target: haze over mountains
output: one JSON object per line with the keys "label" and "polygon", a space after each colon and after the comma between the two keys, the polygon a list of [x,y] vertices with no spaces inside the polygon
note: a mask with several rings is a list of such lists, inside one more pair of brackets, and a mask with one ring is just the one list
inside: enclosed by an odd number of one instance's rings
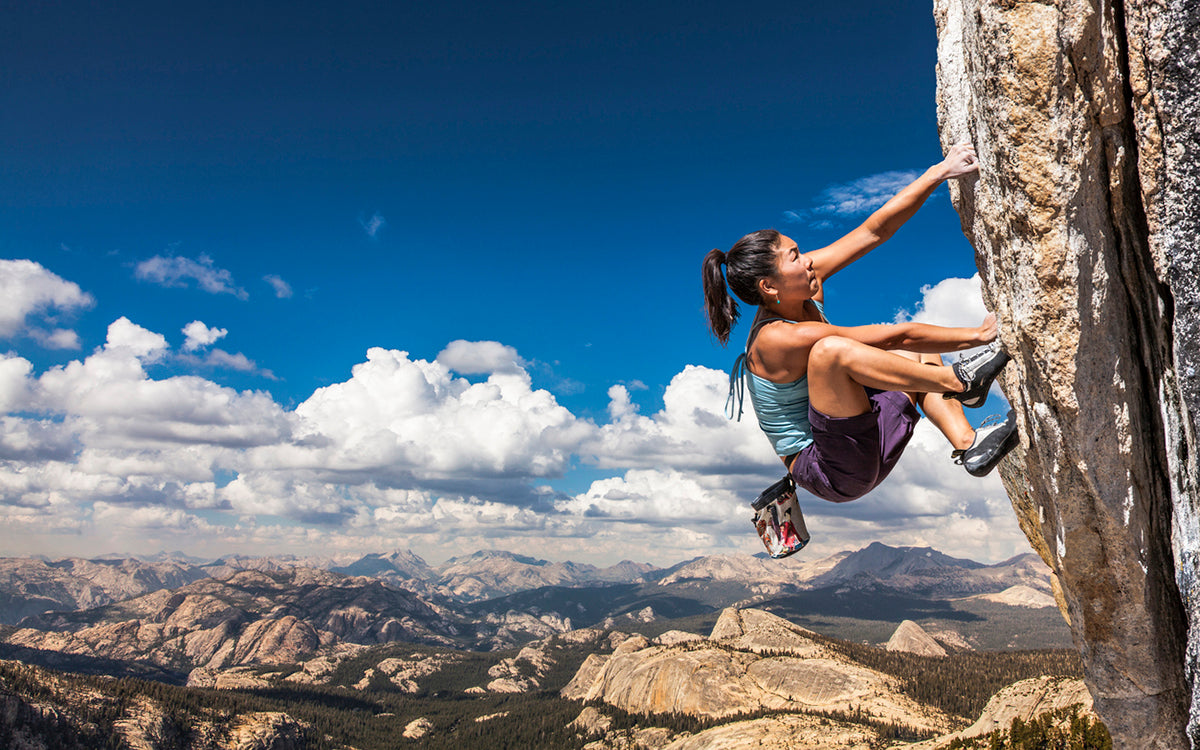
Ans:
{"label": "haze over mountains", "polygon": [[[838,618],[877,621],[887,628],[876,640],[885,641],[899,620],[941,618],[960,621],[962,638],[989,617],[962,608],[989,606],[1035,612],[1054,605],[1043,564],[1031,553],[993,566],[949,557],[929,548],[891,548],[878,543],[818,560],[795,558],[779,561],[753,556],[711,556],[661,569],[628,561],[606,568],[568,562],[551,562],[505,552],[483,551],[432,566],[409,551],[367,555],[345,565],[328,559],[227,558],[199,564],[184,561],[0,559],[0,622],[11,626],[3,640],[13,646],[102,658],[145,661],[166,669],[223,668],[296,657],[340,644],[370,645],[398,641],[480,650],[504,648],[581,627],[711,617],[726,606],[756,606],[798,619],[825,617],[827,630],[837,628]],[[995,647],[986,637],[979,644]]]}

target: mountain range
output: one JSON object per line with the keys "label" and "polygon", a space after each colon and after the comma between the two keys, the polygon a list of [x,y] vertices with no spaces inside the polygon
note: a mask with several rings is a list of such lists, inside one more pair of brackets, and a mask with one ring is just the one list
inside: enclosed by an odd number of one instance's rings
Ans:
{"label": "mountain range", "polygon": [[874,642],[885,642],[902,619],[921,622],[933,632],[976,648],[1070,645],[1054,608],[1045,566],[1031,553],[994,565],[953,558],[927,548],[893,548],[878,543],[818,560],[729,555],[702,557],[664,569],[628,561],[606,568],[567,562],[551,562],[505,552],[479,552],[433,567],[410,551],[366,555],[343,566],[326,561],[327,569],[294,564],[308,561],[273,558],[227,558],[199,564],[171,561],[2,559],[0,565],[0,616],[8,625],[0,634],[7,647],[96,659],[138,662],[184,675],[195,668],[219,669],[300,659],[328,648],[405,642],[475,650],[503,649],[585,626],[617,627],[655,633],[673,626],[710,627],[725,606],[754,606],[811,627]]}
{"label": "mountain range", "polygon": [[[544,695],[572,683],[564,699],[600,701],[619,712],[680,711],[654,698],[668,693],[712,707],[695,715],[727,718],[809,702],[828,714],[839,701],[817,701],[805,680],[842,686],[851,676],[869,689],[899,694],[892,679],[865,673],[863,663],[835,663],[821,638],[837,638],[942,658],[997,649],[1068,647],[1071,638],[1054,604],[1046,566],[1032,553],[990,566],[927,549],[874,545],[817,559],[732,555],[699,557],[664,569],[627,561],[606,568],[498,552],[479,552],[432,566],[407,549],[347,559],[274,557],[211,560],[108,558],[89,560],[2,559],[0,568],[0,665],[16,676],[39,666],[87,675],[132,677],[181,686],[252,692],[263,697],[247,726],[279,723],[290,733],[288,700],[335,700],[296,690],[441,696]],[[867,712],[877,724],[928,712],[901,695]],[[960,725],[936,713],[918,726],[921,737]],[[711,685],[670,678],[714,669],[725,675]],[[413,736],[438,725],[428,717],[411,717],[402,730]],[[772,637],[802,644],[789,656],[773,655]],[[578,731],[592,733],[603,719],[581,714]],[[728,640],[739,627],[759,641]],[[21,702],[35,715],[35,688]],[[67,679],[28,671],[42,682]],[[878,737],[855,723],[848,732]],[[212,728],[212,732],[234,733],[233,725]]]}

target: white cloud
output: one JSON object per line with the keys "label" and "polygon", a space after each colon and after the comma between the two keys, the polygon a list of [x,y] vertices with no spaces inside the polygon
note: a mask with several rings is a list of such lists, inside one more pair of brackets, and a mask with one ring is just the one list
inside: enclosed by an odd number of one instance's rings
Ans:
{"label": "white cloud", "polygon": [[182,330],[186,338],[182,350],[190,352],[209,346],[227,335],[229,330],[220,328],[210,328],[201,321],[195,320],[186,325]]}
{"label": "white cloud", "polygon": [[248,445],[275,441],[289,432],[288,420],[282,409],[265,393],[240,393],[200,378],[187,376],[156,380],[148,377],[143,363],[158,361],[168,348],[164,337],[121,318],[110,325],[106,345],[82,361],[75,361],[50,369],[38,377],[34,402],[39,410],[91,419],[105,440],[140,444],[145,441],[164,441],[170,443],[210,443],[218,445]]}
{"label": "white cloud", "polygon": [[808,223],[815,228],[824,229],[832,226],[831,220],[859,218],[873,212],[920,175],[919,171],[889,171],[860,178],[848,183],[829,185],[814,200],[814,205],[809,208],[785,211],[787,221]]}
{"label": "white cloud", "polygon": [[136,278],[166,287],[187,287],[193,282],[203,291],[214,294],[230,294],[240,299],[248,299],[248,293],[235,285],[231,271],[215,267],[212,258],[202,254],[195,260],[180,256],[155,256],[137,264],[135,271]]}
{"label": "white cloud", "polygon": [[783,466],[773,455],[770,445],[758,427],[751,404],[747,400],[745,413],[740,422],[727,419],[724,412],[728,389],[728,375],[720,371],[690,365],[672,379],[665,392],[663,409],[650,417],[641,416],[630,402],[627,389],[622,385],[609,389],[611,422],[600,429],[597,439],[585,446],[585,451],[602,468],[671,468],[708,473],[765,473]]}
{"label": "white cloud", "polygon": [[120,351],[127,353],[140,360],[153,361],[160,359],[168,348],[168,344],[164,336],[137,325],[123,316],[109,325],[105,349],[107,351]]}
{"label": "white cloud", "polygon": [[[27,319],[34,315],[45,316],[56,310],[68,313],[94,305],[94,299],[76,284],[65,280],[33,261],[0,259],[0,337],[12,337],[26,332]],[[38,331],[35,339],[52,348],[77,348],[78,343],[72,332],[60,329],[48,332]]]}
{"label": "white cloud", "polygon": [[260,368],[257,363],[241,353],[232,353],[216,347],[200,356],[184,354],[179,357],[179,361],[194,367],[231,370],[253,374],[271,380],[278,379],[272,371],[268,369]]}
{"label": "white cloud", "polygon": [[285,452],[307,455],[307,464],[335,471],[354,472],[368,471],[395,478],[398,471],[422,477],[463,478],[552,476],[563,472],[577,443],[595,427],[576,418],[546,390],[531,390],[529,376],[524,371],[492,373],[484,382],[474,384],[454,376],[441,361],[410,360],[405,352],[372,348],[365,362],[355,366],[349,381],[319,389],[295,410],[306,435],[319,447],[288,447]]}
{"label": "white cloud", "polygon": [[911,321],[943,326],[958,327],[976,326],[980,324],[987,313],[982,296],[980,275],[976,274],[969,279],[957,278],[949,278],[921,289],[922,299],[914,312],[900,311],[896,317],[896,322]]}
{"label": "white cloud", "polygon": [[12,355],[0,354],[0,409],[5,412],[22,411],[28,406],[30,381],[29,376],[32,370],[32,364],[23,358]]}
{"label": "white cloud", "polygon": [[747,516],[742,511],[740,498],[727,490],[702,482],[700,478],[677,471],[631,470],[622,476],[598,480],[584,493],[555,504],[560,510],[586,516],[670,526],[691,526],[727,522]]}
{"label": "white cloud", "polygon": [[[255,362],[242,353],[231,353],[222,349],[217,348],[206,352],[202,357],[188,354],[182,355],[179,359],[191,365],[219,369],[226,369],[255,374],[271,379],[275,379],[274,374],[268,370],[260,369]],[[199,320],[195,320],[185,326],[182,330],[186,338],[183,348],[184,352],[196,352],[227,336],[229,330],[209,327]]]}
{"label": "white cloud", "polygon": [[494,341],[474,341],[456,340],[451,342],[438,355],[435,361],[451,370],[463,374],[515,373],[523,371],[524,363],[513,348]]}
{"label": "white cloud", "polygon": [[293,291],[291,286],[287,282],[277,275],[271,274],[263,277],[263,280],[271,286],[277,298],[282,299],[293,297]]}
{"label": "white cloud", "polygon": [[30,330],[30,335],[45,348],[60,350],[76,350],[80,348],[80,341],[77,333],[73,330],[57,328],[49,331],[35,328]]}
{"label": "white cloud", "polygon": [[[102,553],[119,545],[239,551],[383,550],[403,544],[432,557],[460,554],[460,539],[485,540],[488,547],[527,551],[535,539],[539,556],[603,563],[629,558],[668,564],[703,553],[761,551],[749,524],[748,502],[783,471],[748,407],[741,423],[724,418],[728,374],[702,367],[686,366],[666,387],[661,410],[643,416],[630,396],[638,381],[609,388],[608,423],[600,425],[574,415],[545,390],[535,388],[519,352],[499,342],[451,341],[433,362],[374,347],[346,381],[319,389],[292,411],[262,393],[230,389],[195,376],[156,378],[149,371],[169,353],[165,337],[121,317],[109,327],[107,343],[89,356],[36,374],[28,359],[0,354],[0,448],[0,538],[8,550],[28,550],[32,539],[60,550],[65,535]],[[924,421],[892,477],[868,497],[842,506],[803,498],[817,555],[881,540],[893,544],[928,544],[953,554],[996,560],[1027,549],[997,478],[974,479],[949,460],[949,445]],[[949,280],[926,289],[918,315],[940,322],[973,309],[963,298],[978,280]],[[226,334],[197,321],[184,329],[197,363],[218,356],[230,367],[254,366],[244,355],[202,350]],[[603,470],[583,492],[560,489],[578,459]]]}

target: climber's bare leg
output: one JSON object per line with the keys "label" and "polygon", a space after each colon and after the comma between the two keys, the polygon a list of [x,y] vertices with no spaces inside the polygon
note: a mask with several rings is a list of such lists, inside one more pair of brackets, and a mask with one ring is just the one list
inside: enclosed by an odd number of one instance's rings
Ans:
{"label": "climber's bare leg", "polygon": [[[964,450],[970,447],[974,441],[975,431],[966,419],[961,402],[952,399],[948,400],[937,394],[917,392],[907,392],[908,397],[920,407],[925,416],[942,432],[954,448]],[[896,351],[895,353],[931,366],[945,366],[939,354],[922,354]]]}
{"label": "climber's bare leg", "polygon": [[810,350],[807,370],[810,403],[814,409],[831,417],[842,418],[864,414],[872,408],[864,388],[921,393],[959,392],[964,387],[951,368],[900,356],[851,339],[838,336],[830,336],[817,341]]}

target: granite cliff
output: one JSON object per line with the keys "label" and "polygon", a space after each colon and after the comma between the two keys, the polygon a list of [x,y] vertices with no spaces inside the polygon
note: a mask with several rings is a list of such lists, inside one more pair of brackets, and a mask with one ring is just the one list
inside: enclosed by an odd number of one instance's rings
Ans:
{"label": "granite cliff", "polygon": [[1057,598],[1084,659],[1087,686],[1117,746],[1135,748],[1200,747],[1200,578],[1200,281],[1200,3],[1196,0],[934,0],[938,34],[938,117],[943,147],[967,139],[975,144],[980,162],[979,176],[951,188],[965,232],[975,248],[986,300],[1002,321],[1002,340],[1013,358],[1002,387],[1019,415],[1022,443],[1000,470],[1024,532],[1055,575]]}

